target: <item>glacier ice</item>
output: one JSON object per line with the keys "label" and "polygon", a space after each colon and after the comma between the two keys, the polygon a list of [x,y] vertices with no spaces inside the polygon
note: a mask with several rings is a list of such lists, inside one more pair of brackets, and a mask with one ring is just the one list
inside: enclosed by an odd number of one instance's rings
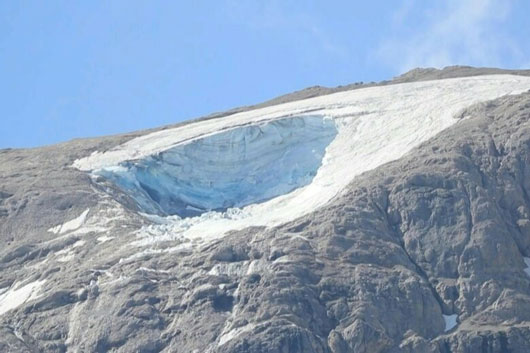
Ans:
{"label": "glacier ice", "polygon": [[118,166],[111,166],[95,171],[96,174],[111,180],[134,198],[142,210],[148,213],[186,217],[196,216],[208,211],[222,211],[232,207],[240,208],[250,204],[259,203],[290,192],[311,182],[320,166],[327,147],[337,134],[337,129],[333,121],[322,116],[300,116],[241,126],[199,138],[138,160],[121,162]]}
{"label": "glacier ice", "polygon": [[[492,75],[407,83],[347,91],[232,114],[219,119],[209,119],[144,134],[106,151],[97,151],[74,162],[73,167],[90,173],[107,172],[117,178],[121,174],[121,183],[127,184],[127,177],[132,186],[127,192],[138,191],[136,199],[144,197],[147,202],[142,208],[149,206],[153,208],[147,220],[151,223],[142,232],[142,242],[147,245],[160,239],[183,239],[209,241],[223,236],[229,231],[254,226],[272,227],[295,219],[311,212],[347,190],[347,186],[360,174],[400,158],[409,151],[462,119],[461,111],[473,104],[497,98],[507,94],[516,94],[529,90],[530,77],[503,75]],[[154,160],[165,152],[192,142],[236,129],[269,123],[291,117],[300,118],[309,116],[331,117],[337,129],[336,135],[325,149],[325,154],[312,180],[305,185],[301,182],[295,190],[269,199],[272,195],[261,194],[262,202],[249,204],[242,208],[229,208],[224,212],[211,211],[202,213],[196,217],[164,216],[160,204],[149,200],[148,194],[133,185],[136,175],[128,171],[135,164]],[[212,206],[202,204],[197,213]],[[233,204],[244,204],[243,199]],[[278,182],[271,190],[283,184]]]}

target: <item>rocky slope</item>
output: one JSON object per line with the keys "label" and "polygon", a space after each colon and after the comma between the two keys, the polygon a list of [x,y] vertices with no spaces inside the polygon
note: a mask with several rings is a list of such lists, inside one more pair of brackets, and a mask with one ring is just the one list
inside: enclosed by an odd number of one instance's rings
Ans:
{"label": "rocky slope", "polygon": [[[149,248],[144,246],[150,235],[138,237],[139,228],[149,233],[150,220],[138,214],[138,205],[115,185],[102,182],[72,167],[73,162],[96,151],[108,150],[146,132],[77,141],[37,149],[0,151],[0,242],[0,313],[0,352],[294,352],[358,353],[431,352],[435,353],[530,352],[530,277],[526,262],[530,256],[530,92],[503,97],[473,106],[461,113],[465,118],[398,159],[356,177],[341,194],[313,212],[276,227],[251,227],[235,231],[207,243],[188,244],[170,235]],[[492,71],[457,67],[439,71],[418,69],[393,82],[496,73]],[[328,89],[313,89],[311,95],[331,93]],[[302,92],[286,100],[307,97]]]}

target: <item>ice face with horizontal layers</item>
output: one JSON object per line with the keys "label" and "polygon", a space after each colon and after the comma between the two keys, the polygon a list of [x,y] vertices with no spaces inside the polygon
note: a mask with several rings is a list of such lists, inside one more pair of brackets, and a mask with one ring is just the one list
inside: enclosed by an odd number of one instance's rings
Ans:
{"label": "ice face with horizontal layers", "polygon": [[[193,122],[189,124],[143,135],[103,153],[97,152],[76,161],[73,166],[81,170],[93,172],[105,168],[122,168],[135,161],[156,160],[157,156],[180,146],[234,129],[278,121],[286,121],[292,117],[300,118],[313,116],[330,117],[336,126],[337,134],[327,146],[321,163],[313,178],[306,184],[300,183],[292,191],[269,199],[260,189],[263,202],[249,204],[241,208],[230,208],[224,212],[209,211],[196,217],[179,218],[175,216],[151,218],[159,224],[153,224],[145,231],[153,240],[170,238],[176,235],[191,239],[200,238],[207,240],[222,236],[227,232],[251,226],[275,226],[295,219],[311,212],[342,192],[347,192],[347,187],[359,174],[400,158],[413,148],[464,118],[459,112],[473,104],[490,100],[509,94],[518,94],[530,89],[530,77],[506,75],[492,75],[398,84],[347,91],[243,112],[216,119]],[[222,179],[225,174],[233,171],[224,171],[217,176]],[[305,171],[314,170],[306,166]],[[212,206],[203,206],[206,210]]]}
{"label": "ice face with horizontal layers", "polygon": [[177,215],[181,217],[197,216],[207,211],[224,211],[228,208],[240,208],[250,204],[259,203],[290,192],[311,182],[321,164],[326,148],[336,135],[337,130],[333,120],[318,116],[304,116],[270,121],[231,129],[198,139],[146,157],[136,161],[125,161],[117,167],[106,167],[94,172],[113,181],[135,199],[143,211],[163,215]]}

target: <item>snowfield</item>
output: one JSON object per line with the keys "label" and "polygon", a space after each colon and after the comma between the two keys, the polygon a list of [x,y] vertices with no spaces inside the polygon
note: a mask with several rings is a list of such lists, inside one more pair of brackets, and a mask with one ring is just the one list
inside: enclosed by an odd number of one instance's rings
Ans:
{"label": "snowfield", "polygon": [[0,316],[7,312],[11,310],[15,309],[23,304],[28,301],[36,299],[39,297],[39,293],[42,286],[47,280],[36,280],[38,281],[31,282],[24,285],[20,282],[18,282],[12,285],[12,288],[8,289],[0,289]]}
{"label": "snowfield", "polygon": [[159,215],[148,218],[155,224],[149,227],[150,239],[156,243],[156,228],[161,236],[209,239],[220,237],[228,231],[253,226],[273,226],[293,220],[318,208],[340,193],[357,175],[399,158],[412,149],[462,119],[459,113],[469,105],[511,94],[518,94],[530,89],[530,77],[504,75],[494,75],[400,84],[354,90],[263,108],[156,132],[136,138],[110,151],[94,154],[74,162],[74,167],[111,180],[134,198],[145,213]]}

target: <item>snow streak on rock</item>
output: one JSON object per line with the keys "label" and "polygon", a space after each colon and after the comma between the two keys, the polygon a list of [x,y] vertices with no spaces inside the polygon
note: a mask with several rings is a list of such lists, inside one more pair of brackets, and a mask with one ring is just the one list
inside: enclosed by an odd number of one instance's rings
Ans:
{"label": "snow streak on rock", "polygon": [[78,229],[84,224],[87,216],[89,212],[89,209],[86,209],[81,215],[63,224],[61,224],[49,229],[50,232],[57,234],[61,234]]}
{"label": "snow streak on rock", "polygon": [[45,280],[40,280],[21,285],[21,283],[16,283],[9,289],[0,295],[0,316],[8,311],[15,309],[26,302],[38,298],[39,293],[40,289],[45,282]]}

